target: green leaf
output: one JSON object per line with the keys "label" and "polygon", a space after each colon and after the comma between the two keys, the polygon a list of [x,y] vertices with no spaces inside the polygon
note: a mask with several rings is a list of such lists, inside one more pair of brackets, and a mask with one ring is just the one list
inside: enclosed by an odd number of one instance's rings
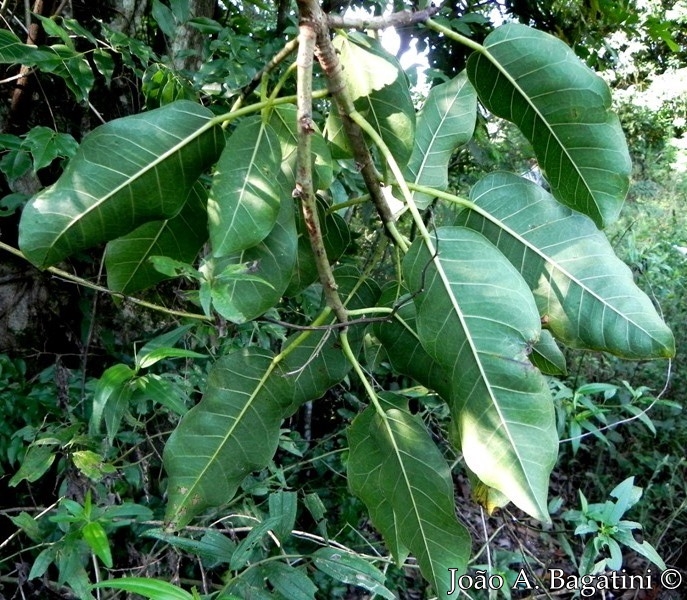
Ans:
{"label": "green leaf", "polygon": [[278,525],[279,521],[279,517],[269,517],[252,528],[248,534],[239,544],[231,557],[230,564],[230,569],[235,571],[244,568],[250,559],[252,551],[262,540],[268,532]]}
{"label": "green leaf", "polygon": [[472,189],[471,198],[481,211],[464,211],[457,222],[479,231],[494,243],[519,270],[532,290],[542,319],[555,337],[571,347],[607,351],[625,358],[657,358],[674,356],[675,344],[672,334],[655,310],[649,298],[635,285],[630,269],[616,257],[610,244],[602,232],[598,231],[590,219],[559,204],[544,190],[532,182],[507,173],[498,173],[487,176]]}
{"label": "green leaf", "polygon": [[223,277],[223,270],[214,273],[210,282],[213,306],[217,312],[225,318],[235,323],[243,323],[256,318],[278,303],[290,281],[296,259],[298,243],[297,239],[293,201],[290,196],[282,199],[277,222],[265,239],[256,245],[234,256],[228,256],[219,261],[231,275],[234,268],[238,265],[248,265],[249,276],[237,276]]}
{"label": "green leaf", "polygon": [[294,492],[287,492],[280,490],[269,495],[269,511],[270,517],[275,517],[277,520],[273,527],[274,532],[278,539],[282,542],[288,538],[295,526],[297,510],[297,494]]}
{"label": "green leaf", "polygon": [[160,0],[153,0],[152,9],[152,15],[160,29],[167,36],[174,39],[176,32],[176,19],[174,14],[170,8],[160,2]]}
{"label": "green leaf", "polygon": [[130,233],[107,244],[105,253],[108,287],[115,291],[129,294],[152,286],[167,278],[167,275],[156,270],[150,258],[154,256],[162,256],[185,263],[192,263],[208,237],[206,208],[207,192],[202,184],[196,183],[192,188],[180,212],[173,218],[161,221],[153,221],[142,225]]}
{"label": "green leaf", "polygon": [[289,404],[293,391],[282,370],[273,364],[271,353],[260,349],[249,348],[234,351],[218,360],[209,372],[206,390],[202,400],[185,415],[167,442],[163,456],[165,468],[169,476],[168,492],[169,500],[166,517],[173,528],[180,528],[205,509],[224,505],[232,499],[239,485],[250,472],[265,467],[274,455],[278,444],[280,426],[284,415],[285,405]]}
{"label": "green leaf", "polygon": [[566,360],[565,356],[558,346],[551,333],[547,330],[542,330],[540,339],[534,344],[530,358],[531,362],[543,373],[547,375],[559,376],[563,376],[567,374]]}
{"label": "green leaf", "polygon": [[0,29],[0,63],[5,64],[31,64],[35,59],[38,52],[36,47],[25,44],[13,33],[6,29]]}
{"label": "green leaf", "polygon": [[80,450],[72,452],[71,457],[73,464],[82,474],[94,481],[100,481],[105,473],[112,474],[117,470],[110,464],[105,463],[101,455],[89,450]]}
{"label": "green leaf", "polygon": [[317,569],[338,581],[363,588],[375,595],[391,600],[395,600],[396,596],[384,585],[385,581],[385,575],[364,559],[356,555],[332,548],[321,548],[312,554],[312,560]]}
{"label": "green leaf", "polygon": [[[282,158],[281,170],[286,182],[287,189],[283,191],[290,194],[295,186],[298,138],[297,117],[297,108],[292,105],[281,105],[274,108],[270,120],[271,125],[280,142]],[[313,183],[315,189],[325,190],[329,188],[333,180],[333,163],[330,150],[321,133],[314,125],[310,135],[311,144]]]}
{"label": "green leaf", "polygon": [[45,268],[79,251],[126,234],[148,221],[172,218],[180,211],[197,179],[216,159],[223,144],[222,130],[212,126],[212,112],[202,106],[186,101],[181,101],[153,111],[115,120],[99,127],[85,137],[78,150],[57,182],[34,197],[23,211],[19,229],[19,243],[26,257],[37,266]]}
{"label": "green leaf", "polygon": [[263,123],[260,117],[256,116],[242,121],[230,137],[228,143],[217,164],[208,201],[209,230],[214,256],[223,257],[254,246],[267,237],[277,221],[280,207],[280,190],[276,174],[280,172],[281,154],[279,141],[271,126]]}
{"label": "green leaf", "polygon": [[376,413],[374,407],[369,407],[358,416],[348,430],[350,453],[348,464],[349,484],[353,492],[365,502],[375,527],[379,529],[397,562],[403,559],[406,548],[416,557],[423,575],[432,585],[438,597],[445,596],[449,590],[449,568],[456,568],[460,574],[466,571],[471,545],[467,529],[455,518],[453,483],[448,465],[419,418],[403,410],[391,408],[382,416]]}
{"label": "green leaf", "polygon": [[112,568],[113,564],[112,556],[108,538],[106,533],[101,524],[96,521],[91,521],[82,527],[82,532],[83,538],[96,556],[97,556],[107,568]]}
{"label": "green leaf", "polygon": [[21,481],[26,480],[30,482],[36,481],[46,473],[55,460],[56,456],[52,448],[46,445],[31,445],[28,449],[26,453],[19,469],[10,480],[8,484],[11,488],[17,486]]}
{"label": "green leaf", "polygon": [[81,52],[75,50],[66,45],[57,44],[39,49],[35,56],[35,64],[41,71],[52,73],[62,78],[79,103],[86,100],[95,82],[95,77],[89,63]]}
{"label": "green leaf", "polygon": [[317,587],[310,579],[304,569],[294,567],[281,561],[271,561],[262,567],[263,576],[268,579],[273,588],[285,598],[292,600],[314,600]]}
{"label": "green leaf", "polygon": [[141,595],[151,600],[193,600],[193,596],[184,590],[175,586],[170,583],[149,578],[130,577],[126,578],[103,581],[92,585],[92,589],[102,589],[109,588],[116,589]]}
{"label": "green leaf", "polygon": [[171,381],[155,374],[149,373],[134,380],[135,389],[137,393],[181,416],[187,412],[186,399],[181,389]]}
{"label": "green leaf", "polygon": [[627,145],[618,118],[611,110],[611,95],[606,83],[578,59],[573,50],[560,40],[546,33],[518,24],[506,24],[493,31],[485,40],[483,53],[470,56],[467,65],[468,75],[486,108],[497,115],[515,123],[532,144],[538,160],[556,198],[568,206],[590,216],[599,227],[612,223],[617,217],[628,189],[631,166]]}
{"label": "green leaf", "polygon": [[[415,127],[415,112],[405,74],[395,57],[386,52],[380,42],[357,32],[335,35],[333,43],[339,54],[339,59],[343,70],[342,77],[357,110],[376,129],[402,168],[406,164],[412,152]],[[339,149],[339,153],[348,153],[347,142],[342,140],[340,133],[341,123],[337,112],[331,111],[327,124],[328,136]]]}
{"label": "green leaf", "polygon": [[446,227],[437,230],[436,246],[439,254],[434,258],[421,239],[414,242],[404,260],[403,268],[409,288],[423,290],[413,298],[417,311],[417,330],[424,349],[452,375],[450,408],[460,434],[466,465],[488,486],[500,491],[520,508],[542,521],[548,521],[547,504],[548,477],[557,457],[558,444],[552,400],[545,379],[531,364],[528,357],[532,345],[540,336],[540,320],[532,294],[520,275],[501,253],[480,234],[461,227]]}
{"label": "green leaf", "polygon": [[375,323],[374,328],[375,334],[386,350],[389,360],[394,370],[400,373],[411,377],[424,386],[433,390],[447,402],[451,401],[451,390],[452,380],[448,372],[426,352],[421,343],[417,331],[415,306],[409,298],[399,297],[402,290],[396,285],[391,285],[383,293],[379,303],[383,306],[395,306],[399,304],[393,319],[379,323]]}
{"label": "green leaf", "polygon": [[[475,90],[464,71],[453,79],[432,88],[418,117],[413,151],[406,168],[406,178],[414,183],[445,191],[448,186],[448,165],[454,151],[471,139],[474,130],[477,111],[477,98]],[[414,192],[413,199],[419,208],[426,208],[433,199],[430,195]]]}
{"label": "green leaf", "polygon": [[[282,362],[283,367],[294,387],[289,415],[305,402],[319,398],[346,376],[352,367],[343,353],[336,332],[332,330],[307,332],[303,341],[303,334],[299,333],[290,336],[284,345],[284,351],[292,344],[298,342],[298,347],[289,352]],[[348,308],[352,310],[374,306],[379,296],[379,289],[376,283],[369,278],[361,279],[361,274],[352,266],[341,266],[334,271],[339,293]],[[354,352],[358,352],[362,345],[365,329],[364,325],[358,324],[349,327],[349,342]]]}
{"label": "green leaf", "polygon": [[91,419],[89,425],[89,430],[92,434],[96,434],[100,431],[100,427],[104,412],[111,397],[117,393],[131,381],[136,373],[129,366],[122,364],[116,364],[106,370],[97,382],[94,394]]}
{"label": "green leaf", "polygon": [[[300,292],[318,279],[318,273],[317,266],[303,216],[299,210],[296,222],[298,242],[297,258],[291,280],[283,295],[291,297]],[[325,213],[324,203],[318,201],[318,214],[324,241],[325,250],[330,263],[334,264],[346,250],[351,240],[351,233],[344,219],[336,213]]]}
{"label": "green leaf", "polygon": [[20,178],[28,172],[32,168],[32,163],[29,154],[22,150],[11,150],[0,159],[0,170],[6,175],[9,180],[15,180]]}
{"label": "green leaf", "polygon": [[224,563],[228,563],[231,556],[236,548],[236,544],[218,531],[208,530],[199,541],[197,540],[165,532],[161,529],[155,528],[144,531],[143,536],[161,541],[185,552],[192,553],[206,561],[215,565]]}
{"label": "green leaf", "polygon": [[143,369],[148,368],[159,361],[171,358],[192,358],[205,359],[210,357],[208,355],[181,348],[159,347],[148,352],[139,354],[137,362],[137,369]]}
{"label": "green leaf", "polygon": [[78,143],[71,135],[57,132],[47,127],[38,126],[31,129],[24,140],[23,146],[30,151],[34,162],[33,170],[35,172],[51,164],[56,158],[61,157],[70,158],[75,154],[78,148]]}

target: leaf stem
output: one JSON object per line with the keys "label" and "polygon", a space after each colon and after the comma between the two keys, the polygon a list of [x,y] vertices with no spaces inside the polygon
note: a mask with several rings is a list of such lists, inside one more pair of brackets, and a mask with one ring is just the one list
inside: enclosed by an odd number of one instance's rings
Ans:
{"label": "leaf stem", "polygon": [[469,38],[458,33],[438,23],[430,18],[428,18],[424,23],[426,27],[444,35],[444,36],[465,46],[477,52],[481,53],[485,53],[485,47]]}

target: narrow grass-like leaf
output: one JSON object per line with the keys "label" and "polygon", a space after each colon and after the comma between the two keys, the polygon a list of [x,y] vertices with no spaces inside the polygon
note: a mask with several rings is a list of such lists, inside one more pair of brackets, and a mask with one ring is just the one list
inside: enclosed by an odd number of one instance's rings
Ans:
{"label": "narrow grass-like leaf", "polygon": [[196,515],[208,508],[222,506],[230,501],[246,475],[267,465],[277,448],[280,427],[285,409],[293,394],[292,387],[282,371],[272,363],[271,352],[255,348],[234,351],[220,358],[212,368],[208,377],[206,391],[201,401],[184,416],[166,444],[163,459],[169,478],[168,492],[169,498],[166,517],[172,528],[182,527]]}
{"label": "narrow grass-like leaf", "polygon": [[438,597],[444,597],[450,590],[450,568],[456,568],[460,574],[466,571],[471,545],[467,529],[457,521],[454,510],[453,485],[448,465],[419,418],[401,409],[391,408],[382,416],[376,413],[374,407],[368,407],[354,422],[349,429],[349,483],[353,492],[365,502],[375,526],[379,528],[395,557],[406,548],[416,557],[423,575],[431,583]]}
{"label": "narrow grass-like leaf", "polygon": [[[477,103],[477,98],[475,90],[463,71],[453,79],[432,88],[418,117],[413,150],[406,168],[407,179],[415,183],[441,190],[446,190],[448,186],[448,166],[452,153],[471,139],[475,126]],[[424,208],[432,201],[432,197],[426,194],[415,192],[412,197],[419,208]]]}
{"label": "narrow grass-like leaf", "polygon": [[230,137],[217,165],[208,201],[208,219],[211,244],[216,257],[227,256],[254,246],[267,237],[277,220],[280,207],[280,188],[277,175],[280,171],[281,153],[279,141],[271,126],[262,122],[260,116],[243,120]]}
{"label": "narrow grass-like leaf", "polygon": [[531,143],[555,197],[566,205],[591,217],[598,226],[604,226],[616,220],[628,189],[631,166],[627,145],[618,118],[611,110],[611,95],[607,84],[584,64],[565,43],[549,34],[518,24],[506,24],[493,31],[484,41],[484,53],[475,53],[468,59],[467,72],[483,104],[493,113],[516,124]]}
{"label": "narrow grass-like leaf", "polygon": [[590,219],[559,204],[544,190],[532,182],[508,173],[497,173],[485,177],[472,189],[471,198],[483,212],[463,211],[458,222],[479,231],[494,243],[521,273],[533,291],[541,317],[553,335],[569,346],[610,352],[625,358],[657,358],[673,356],[675,351],[674,339],[671,332],[657,313],[650,300],[634,283],[631,271],[615,254],[605,235],[596,228]]}
{"label": "narrow grass-like leaf", "polygon": [[152,111],[111,121],[88,134],[56,183],[33,198],[24,209],[19,229],[19,244],[26,257],[36,266],[47,267],[81,250],[126,235],[145,222],[172,218],[180,211],[197,179],[217,158],[224,144],[222,130],[211,126],[212,111],[190,101],[180,101]]}
{"label": "narrow grass-like leaf", "polygon": [[184,263],[192,263],[208,237],[206,207],[207,193],[203,185],[197,182],[193,187],[180,213],[171,219],[146,223],[127,235],[107,243],[105,258],[108,286],[112,290],[124,293],[132,293],[154,285],[169,277],[154,268],[153,263],[149,260],[151,256],[165,256]]}
{"label": "narrow grass-like leaf", "polygon": [[433,258],[422,239],[415,241],[404,260],[403,268],[410,289],[423,290],[413,298],[417,309],[417,331],[425,350],[452,375],[450,408],[458,427],[466,464],[487,485],[500,491],[519,507],[540,520],[548,521],[547,503],[548,477],[556,459],[558,446],[553,405],[546,382],[541,374],[529,361],[531,346],[540,336],[540,320],[532,294],[522,277],[501,253],[479,233],[461,227],[445,227],[437,230],[436,246],[439,254]]}
{"label": "narrow grass-like leaf", "polygon": [[108,580],[97,583],[92,586],[93,589],[104,589],[109,588],[116,589],[140,595],[151,600],[193,600],[193,595],[170,583],[149,578],[130,577],[120,579]]}

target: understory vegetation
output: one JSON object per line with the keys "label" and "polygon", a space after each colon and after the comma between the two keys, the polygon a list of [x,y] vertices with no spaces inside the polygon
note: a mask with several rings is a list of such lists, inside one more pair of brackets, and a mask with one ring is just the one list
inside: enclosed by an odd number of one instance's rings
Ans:
{"label": "understory vegetation", "polygon": [[[685,99],[671,99],[654,111],[631,101],[607,32],[615,27],[646,41],[642,78],[684,67],[683,35],[664,7],[639,19],[632,3],[586,9],[584,4],[510,6],[498,25],[479,2],[425,8],[362,2],[366,17],[312,1],[276,2],[155,1],[111,4],[37,3],[27,22],[19,2],[3,3],[0,55],[6,85],[25,79],[2,106],[0,237],[0,600],[25,598],[202,600],[463,597],[478,600],[581,597],[579,584],[556,590],[552,569],[570,579],[616,572],[645,577],[647,590],[616,588],[614,598],[682,599],[687,579],[683,540],[687,539],[687,367],[682,351],[687,343],[687,173],[684,167]],[[406,72],[380,41],[380,31],[397,26],[403,48],[427,49],[431,68]],[[410,83],[428,77],[428,89]]]}

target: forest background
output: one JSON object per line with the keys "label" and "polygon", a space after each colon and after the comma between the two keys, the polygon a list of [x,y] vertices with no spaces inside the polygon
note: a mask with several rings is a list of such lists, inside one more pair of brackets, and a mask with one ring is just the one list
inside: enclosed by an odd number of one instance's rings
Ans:
{"label": "forest background", "polygon": [[[687,2],[623,2],[457,1],[434,8],[401,3],[323,2],[324,13],[365,21],[361,28],[377,35],[368,15],[386,19],[402,10],[428,11],[438,28],[417,20],[396,21],[400,56],[426,56],[428,65],[406,67],[413,107],[424,105],[429,86],[413,86],[419,80],[439,86],[464,71],[471,48],[448,43],[442,26],[480,44],[503,22],[523,23],[560,39],[609,84],[632,160],[629,192],[619,219],[605,228],[605,236],[673,332],[677,354],[672,360],[621,360],[611,354],[564,348],[564,368],[548,378],[560,447],[548,488],[549,524],[479,488],[453,443],[449,408],[434,392],[392,363],[371,320],[354,347],[365,378],[346,367],[316,401],[306,401],[278,425],[275,456],[242,474],[235,496],[216,506],[209,502],[193,522],[169,528],[169,479],[162,460],[166,442],[183,417],[208,391],[210,366],[244,348],[274,351],[315,320],[321,305],[322,284],[290,285],[284,299],[249,319],[231,318],[236,308],[209,283],[207,231],[178,257],[155,260],[157,285],[144,290],[113,286],[103,244],[81,249],[39,271],[20,253],[20,218],[28,202],[59,180],[87,134],[114,120],[162,108],[181,100],[199,102],[215,111],[296,92],[296,74],[280,51],[299,35],[298,7],[289,1],[123,0],[104,2],[5,0],[0,7],[1,118],[0,288],[0,598],[194,598],[425,598],[439,593],[424,564],[394,548],[351,471],[352,423],[366,404],[366,379],[402,398],[409,415],[421,422],[451,472],[456,510],[470,536],[467,575],[500,576],[508,585],[490,591],[470,590],[464,594],[475,599],[539,597],[530,589],[510,589],[522,571],[547,590],[546,570],[557,566],[575,575],[622,568],[634,575],[669,568],[687,577],[683,547],[687,534],[685,391],[687,387],[686,343],[687,225],[682,207],[687,194]],[[393,280],[397,260],[376,225],[378,220],[357,164],[344,153],[313,169],[331,182],[323,210],[330,263],[359,268],[377,282]],[[510,171],[547,187],[532,144],[515,125],[479,107],[473,136],[447,154],[447,191],[465,197],[487,173]],[[434,232],[460,218],[456,204],[431,202],[420,220]],[[249,254],[223,273],[228,279],[260,284],[259,257]],[[657,581],[651,589],[622,598],[682,598],[685,588],[672,590]],[[419,222],[398,221],[400,240],[418,237]],[[324,123],[330,100],[315,98],[315,122]],[[413,298],[421,295],[429,277],[424,266]],[[381,165],[383,152],[377,147],[372,158]],[[313,357],[297,366],[301,371],[313,365]],[[212,185],[206,172],[200,187]]]}

